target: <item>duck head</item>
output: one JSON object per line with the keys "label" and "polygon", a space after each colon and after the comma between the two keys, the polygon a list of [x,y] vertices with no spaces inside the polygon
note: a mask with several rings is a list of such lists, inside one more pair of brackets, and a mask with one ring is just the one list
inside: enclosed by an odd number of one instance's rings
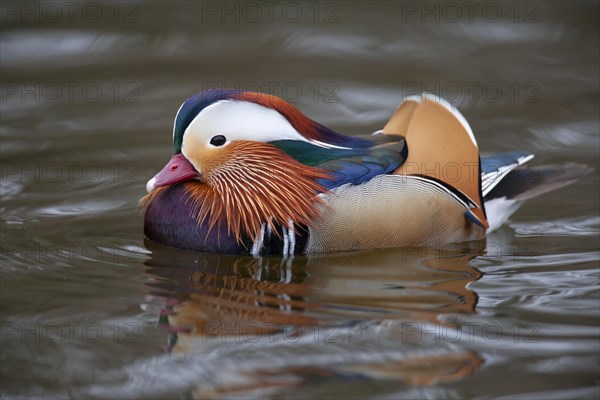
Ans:
{"label": "duck head", "polygon": [[294,144],[308,144],[317,148],[343,149],[350,145],[348,137],[336,133],[311,120],[290,104],[272,95],[232,90],[215,90],[196,94],[183,103],[176,116],[173,131],[173,156],[164,168],[148,182],[146,204],[159,192],[182,183],[193,204],[194,218],[201,224],[208,220],[210,227],[217,225],[225,226],[229,234],[240,240],[244,234],[254,239],[265,221],[274,231],[275,224],[309,226],[319,213],[320,200],[318,194],[327,190],[317,182],[328,175],[311,163],[300,162],[293,153]]}

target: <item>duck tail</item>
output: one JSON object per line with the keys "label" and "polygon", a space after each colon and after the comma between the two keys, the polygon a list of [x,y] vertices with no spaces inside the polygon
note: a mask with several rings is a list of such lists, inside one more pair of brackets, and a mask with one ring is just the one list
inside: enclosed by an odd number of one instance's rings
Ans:
{"label": "duck tail", "polygon": [[594,169],[584,164],[571,162],[561,165],[544,165],[540,166],[532,165],[515,169],[508,173],[484,198],[484,202],[497,198],[503,197],[508,199],[521,200],[526,200],[537,196],[571,184],[593,171]]}
{"label": "duck tail", "polygon": [[489,214],[489,233],[503,225],[520,207],[526,200],[551,191],[570,185],[591,172],[594,169],[586,165],[571,162],[561,165],[548,165],[538,166],[534,165],[522,166],[511,171],[494,186],[484,197],[485,206]]}

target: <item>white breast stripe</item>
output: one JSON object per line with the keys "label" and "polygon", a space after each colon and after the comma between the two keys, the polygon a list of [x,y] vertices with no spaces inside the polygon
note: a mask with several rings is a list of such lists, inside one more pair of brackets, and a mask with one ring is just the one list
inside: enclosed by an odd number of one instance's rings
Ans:
{"label": "white breast stripe", "polygon": [[294,225],[293,221],[289,220],[289,244],[290,242],[289,254],[293,257],[295,250],[295,240],[296,242],[295,234]]}
{"label": "white breast stripe", "polygon": [[288,255],[289,243],[288,231],[283,225],[282,227],[283,239],[284,241],[282,254],[284,257]]}
{"label": "white breast stripe", "polygon": [[265,224],[264,222],[261,226],[261,230],[260,232],[255,239],[251,252],[251,255],[258,257],[263,247],[264,238],[265,232]]}

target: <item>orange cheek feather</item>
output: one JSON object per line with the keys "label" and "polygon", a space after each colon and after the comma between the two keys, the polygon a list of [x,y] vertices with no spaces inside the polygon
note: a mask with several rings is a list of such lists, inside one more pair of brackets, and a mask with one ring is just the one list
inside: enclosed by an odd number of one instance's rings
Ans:
{"label": "orange cheek feather", "polygon": [[241,242],[244,234],[254,239],[260,232],[263,222],[269,223],[273,232],[277,232],[275,225],[289,226],[291,221],[295,226],[312,226],[319,213],[322,202],[316,194],[327,191],[314,180],[328,177],[322,170],[301,164],[277,148],[267,143],[250,141],[235,141],[221,148],[210,148],[190,142],[193,150],[186,155],[201,173],[201,180],[205,183],[191,182],[186,184],[186,190],[190,193],[194,203],[194,218],[201,224],[207,222],[211,228],[218,224],[227,226],[228,233]]}

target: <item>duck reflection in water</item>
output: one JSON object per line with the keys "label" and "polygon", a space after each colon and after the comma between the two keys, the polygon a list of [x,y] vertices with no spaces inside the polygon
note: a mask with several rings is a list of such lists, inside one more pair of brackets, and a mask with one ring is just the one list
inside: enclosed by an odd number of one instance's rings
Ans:
{"label": "duck reflection in water", "polygon": [[467,286],[483,275],[468,263],[473,258],[484,253],[484,241],[449,245],[442,249],[406,248],[364,252],[324,254],[289,258],[243,256],[192,252],[162,246],[148,240],[146,245],[152,252],[152,258],[146,262],[150,283],[150,302],[161,308],[161,321],[169,331],[169,351],[180,354],[204,356],[215,351],[222,352],[221,359],[230,358],[231,362],[222,362],[226,370],[199,384],[193,395],[201,398],[243,393],[262,396],[283,391],[288,387],[334,379],[344,383],[351,376],[353,382],[372,380],[399,380],[409,385],[427,385],[456,381],[472,374],[483,361],[477,354],[462,349],[448,338],[455,338],[461,327],[443,321],[445,315],[475,313],[478,296]]}

